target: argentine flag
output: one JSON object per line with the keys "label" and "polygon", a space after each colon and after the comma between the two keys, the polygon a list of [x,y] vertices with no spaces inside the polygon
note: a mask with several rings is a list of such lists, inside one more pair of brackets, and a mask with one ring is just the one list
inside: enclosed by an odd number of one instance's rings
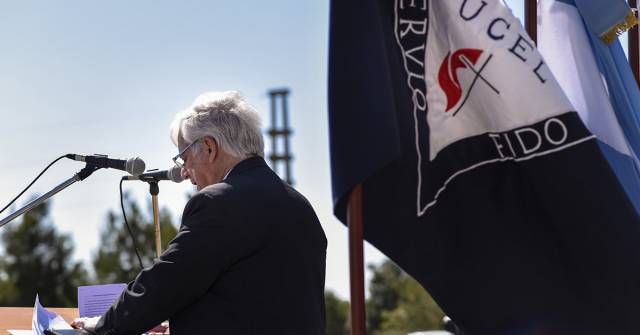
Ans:
{"label": "argentine flag", "polygon": [[636,209],[640,213],[640,134],[639,126],[640,98],[638,87],[616,35],[632,26],[635,22],[635,18],[624,0],[539,0],[538,5],[538,49],[544,57],[547,64],[588,128],[598,139],[602,151]]}

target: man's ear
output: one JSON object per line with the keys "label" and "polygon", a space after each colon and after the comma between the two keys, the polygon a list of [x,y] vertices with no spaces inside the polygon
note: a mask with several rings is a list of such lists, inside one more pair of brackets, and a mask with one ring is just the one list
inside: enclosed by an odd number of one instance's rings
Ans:
{"label": "man's ear", "polygon": [[212,162],[214,161],[216,157],[218,152],[218,148],[217,143],[214,138],[213,138],[209,136],[205,137],[203,141],[205,150],[209,161]]}

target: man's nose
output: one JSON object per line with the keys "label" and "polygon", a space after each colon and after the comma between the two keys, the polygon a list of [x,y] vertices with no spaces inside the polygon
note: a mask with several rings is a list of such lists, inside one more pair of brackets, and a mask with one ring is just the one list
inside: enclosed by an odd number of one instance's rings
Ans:
{"label": "man's nose", "polygon": [[186,167],[183,166],[180,171],[182,177],[185,179],[189,178],[189,174],[186,168]]}

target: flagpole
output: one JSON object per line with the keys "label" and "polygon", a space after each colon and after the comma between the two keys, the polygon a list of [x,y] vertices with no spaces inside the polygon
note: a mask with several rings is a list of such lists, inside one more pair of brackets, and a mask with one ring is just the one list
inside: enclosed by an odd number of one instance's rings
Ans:
{"label": "flagpole", "polygon": [[[638,24],[629,30],[628,41],[628,47],[629,61],[634,75],[638,84],[640,85],[640,57],[639,42],[640,38]],[[637,8],[637,0],[629,0],[629,4],[631,8]]]}
{"label": "flagpole", "polygon": [[364,288],[364,268],[363,245],[363,195],[362,184],[357,184],[349,195],[347,210],[347,222],[349,233],[350,273],[350,283],[351,335],[366,335],[365,311]]}
{"label": "flagpole", "polygon": [[525,0],[525,28],[531,38],[533,42],[537,44],[537,0]]}

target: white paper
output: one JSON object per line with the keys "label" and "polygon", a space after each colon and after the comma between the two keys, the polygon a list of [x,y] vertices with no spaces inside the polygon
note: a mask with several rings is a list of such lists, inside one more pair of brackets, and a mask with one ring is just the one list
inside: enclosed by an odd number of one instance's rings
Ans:
{"label": "white paper", "polygon": [[35,333],[31,330],[8,330],[9,333],[13,335],[35,335]]}
{"label": "white paper", "polygon": [[40,335],[44,335],[44,330],[49,329],[73,329],[62,317],[55,313],[51,312],[47,310],[39,303],[39,298],[37,294],[36,296],[32,321],[32,330],[31,334]]}
{"label": "white paper", "polygon": [[78,304],[80,317],[93,317],[100,316],[106,312],[116,299],[118,299],[122,292],[127,286],[126,284],[111,284],[107,285],[102,285],[82,286],[78,287]]}

